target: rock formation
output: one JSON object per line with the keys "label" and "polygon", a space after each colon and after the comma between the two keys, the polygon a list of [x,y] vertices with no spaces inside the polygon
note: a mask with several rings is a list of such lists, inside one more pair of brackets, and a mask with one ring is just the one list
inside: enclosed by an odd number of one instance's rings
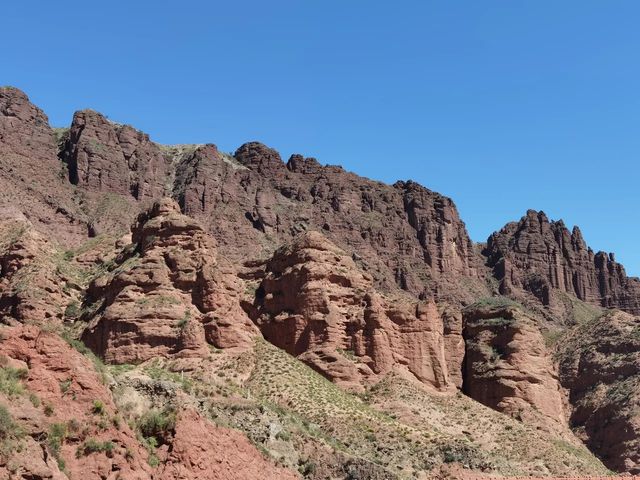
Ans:
{"label": "rock formation", "polygon": [[[168,433],[167,444],[155,451],[162,458],[157,468],[148,464],[149,452],[122,416],[130,413],[118,411],[110,392],[88,358],[77,351],[53,333],[42,331],[32,325],[3,329],[0,344],[0,374],[4,381],[0,396],[0,477],[10,478],[66,480],[77,478],[92,480],[123,478],[134,480],[171,479],[201,479],[208,480],[257,478],[272,479],[298,479],[297,474],[272,465],[240,432],[215,426],[192,409],[186,408],[178,412],[175,424]],[[8,380],[16,382],[10,392]]]}
{"label": "rock formation", "polygon": [[608,308],[619,308],[635,314],[640,313],[640,279],[627,277],[623,267],[615,261],[613,254],[595,253],[586,245],[579,228],[575,227],[570,233],[562,221],[550,222],[544,213],[531,210],[520,221],[507,224],[503,229],[489,237],[485,251],[489,264],[500,283],[500,291],[504,294],[513,294],[520,288],[532,293],[543,305],[552,305],[553,289],[568,293],[588,303]]}
{"label": "rock formation", "polygon": [[[459,276],[468,277],[471,284],[481,276],[480,266],[471,241],[452,201],[413,182],[400,182],[391,186],[360,177],[335,166],[322,166],[315,160],[294,154],[285,165],[276,151],[256,142],[240,146],[233,157],[220,153],[212,144],[181,152],[177,162],[174,194],[184,212],[198,219],[217,239],[221,249],[231,260],[246,261],[246,252],[257,250],[255,257],[270,255],[279,245],[308,230],[322,231],[331,241],[347,251],[357,253],[359,264],[371,274],[376,285],[387,290],[399,287],[413,294],[428,298],[434,294],[454,300],[473,296],[456,281]],[[482,283],[478,281],[475,287],[482,289]]]}
{"label": "rock formation", "polygon": [[618,311],[612,311],[595,320],[569,330],[558,344],[558,356],[560,363],[560,376],[562,383],[569,391],[572,410],[570,421],[573,428],[610,469],[628,472],[635,475],[640,473],[640,318]]}
{"label": "rock formation", "polygon": [[293,480],[301,477],[283,468],[277,468],[259,455],[255,447],[240,433],[234,430],[216,427],[193,410],[187,410],[178,414],[170,451],[157,475],[157,479],[170,480],[243,480],[249,479],[282,480]]}
{"label": "rock formation", "polygon": [[374,380],[393,370],[402,372],[440,390],[454,390],[454,385],[449,377],[449,370],[459,370],[461,357],[445,355],[445,325],[433,302],[416,302],[407,297],[386,298],[373,289],[371,276],[359,270],[352,258],[317,232],[308,232],[298,237],[290,244],[278,250],[266,265],[266,275],[257,290],[252,315],[267,340],[297,357],[337,383],[359,390],[364,382]]}
{"label": "rock formation", "polygon": [[131,196],[137,200],[153,199],[164,196],[168,174],[167,161],[157,145],[151,141],[147,135],[127,125],[119,125],[106,119],[103,115],[91,110],[83,110],[75,113],[60,156],[68,166],[70,182],[92,191],[109,192],[120,194],[126,197]]}
{"label": "rock formation", "polygon": [[[210,420],[240,428],[282,463],[316,479],[341,472],[392,478],[436,472],[438,464],[506,473],[602,472],[602,465],[579,445],[567,429],[568,421],[586,443],[617,471],[638,472],[636,318],[618,312],[591,323],[601,306],[640,314],[640,280],[629,278],[611,254],[591,252],[580,233],[533,211],[490,237],[482,255],[470,239],[452,201],[409,180],[386,185],[297,154],[284,163],[278,152],[258,142],[248,142],[229,155],[212,144],[161,146],[130,126],[120,125],[89,109],[75,113],[70,129],[51,129],[45,114],[16,88],[0,89],[0,324],[0,374],[0,476],[40,479],[92,478],[295,478],[262,457],[242,435],[213,425]],[[129,374],[142,385],[138,393],[150,406],[169,401],[177,414],[160,447],[144,435],[135,414],[121,424],[116,401],[120,377]],[[485,409],[459,393],[520,420],[522,424],[491,411],[493,427],[539,435],[547,449],[540,458],[536,447],[509,452],[512,463],[491,462],[492,452],[519,442],[507,433],[488,448],[480,427],[468,432],[463,424]],[[555,334],[580,321],[558,344],[562,383],[570,393],[568,405],[541,329]],[[397,411],[379,412],[366,399],[386,397],[388,385],[406,385],[392,400]],[[499,293],[526,304],[529,310],[490,296]],[[326,381],[307,366],[346,389],[365,394],[356,397]],[[182,392],[183,404],[165,396],[170,389]],[[100,382],[99,370],[111,380],[112,392]],[[111,366],[100,366],[84,344]],[[314,473],[314,460],[331,466]],[[60,336],[84,340],[68,340],[85,354],[71,348]],[[568,304],[581,315],[564,316]],[[74,414],[86,427],[76,432]],[[428,423],[436,417],[446,433]]]}
{"label": "rock formation", "polygon": [[[83,478],[90,480],[109,478],[116,471],[128,479],[149,479],[150,468],[146,462],[146,451],[138,442],[130,427],[122,422],[117,428],[111,423],[117,412],[108,388],[102,384],[89,359],[73,349],[55,334],[42,331],[33,326],[21,326],[13,328],[3,328],[0,346],[0,359],[4,377],[19,372],[23,387],[15,387],[13,394],[7,392],[6,387],[0,395],[0,403],[19,427],[12,430],[17,433],[13,445],[4,443],[9,457],[0,459],[0,474],[5,478],[63,479],[70,478]],[[84,449],[88,442],[103,448]],[[5,435],[1,441],[8,441]]]}
{"label": "rock formation", "polygon": [[464,368],[463,391],[472,398],[490,407],[527,422],[538,423],[541,415],[545,425],[557,429],[566,424],[566,413],[563,393],[542,336],[533,319],[527,316],[516,304],[493,302],[489,304],[475,304],[464,309],[466,352]]}
{"label": "rock formation", "polygon": [[0,323],[10,324],[19,322],[42,324],[50,322],[61,323],[67,306],[72,299],[72,294],[64,287],[70,280],[63,269],[55,263],[62,256],[43,235],[34,229],[33,225],[20,212],[0,208],[0,273]]}
{"label": "rock formation", "polygon": [[249,344],[256,329],[240,307],[239,298],[242,287],[233,270],[223,259],[217,257],[215,242],[194,220],[180,213],[177,204],[171,200],[167,199],[155,203],[148,211],[141,213],[132,230],[133,243],[121,255],[114,269],[106,275],[98,278],[90,286],[85,304],[94,305],[95,315],[82,338],[100,356],[113,363],[138,363],[154,357],[171,355],[192,356],[206,355],[209,344],[219,348],[243,347]]}
{"label": "rock formation", "polygon": [[0,209],[20,212],[44,234],[60,239],[75,240],[79,237],[86,237],[86,228],[82,223],[80,216],[75,214],[72,189],[66,178],[62,163],[58,160],[55,134],[49,125],[47,117],[41,110],[31,103],[26,95],[19,90],[11,87],[0,87]]}

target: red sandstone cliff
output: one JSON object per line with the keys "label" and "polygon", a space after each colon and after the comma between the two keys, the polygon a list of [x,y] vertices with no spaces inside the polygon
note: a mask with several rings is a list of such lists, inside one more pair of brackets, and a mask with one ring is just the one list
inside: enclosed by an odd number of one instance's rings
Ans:
{"label": "red sandstone cliff", "polygon": [[501,282],[500,289],[503,294],[510,294],[519,289],[529,291],[545,305],[553,303],[553,289],[571,294],[588,303],[608,308],[618,308],[636,314],[640,313],[640,279],[626,277],[623,266],[616,262],[613,255],[602,252],[594,253],[586,244],[579,229],[575,227],[570,233],[562,221],[552,222],[541,212],[530,211],[518,222],[510,223],[489,238],[485,253],[497,279]]}

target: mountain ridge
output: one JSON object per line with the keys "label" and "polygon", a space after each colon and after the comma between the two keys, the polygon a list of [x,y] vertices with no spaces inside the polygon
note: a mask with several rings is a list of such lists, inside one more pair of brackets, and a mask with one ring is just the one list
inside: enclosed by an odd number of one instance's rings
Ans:
{"label": "mountain ridge", "polygon": [[[635,425],[634,409],[618,394],[636,384],[637,345],[620,334],[640,319],[640,281],[629,277],[613,256],[589,250],[580,232],[533,210],[495,233],[482,245],[472,241],[452,199],[409,180],[387,185],[295,153],[285,162],[277,151],[256,141],[243,144],[232,155],[220,152],[214,144],[162,146],[131,126],[115,123],[93,110],[76,111],[70,129],[52,130],[44,113],[21,91],[0,88],[0,250],[0,324],[9,325],[11,338],[61,338],[94,362],[93,378],[112,378],[98,400],[129,423],[125,441],[109,428],[98,406],[93,413],[99,441],[48,419],[46,404],[26,409],[38,419],[32,442],[17,433],[7,436],[7,456],[0,447],[0,472],[17,458],[14,446],[24,441],[46,453],[25,478],[65,478],[64,461],[52,464],[77,448],[84,473],[123,468],[130,447],[136,463],[148,456],[140,479],[162,478],[162,471],[178,473],[187,457],[202,464],[200,440],[219,450],[225,447],[212,441],[212,423],[241,430],[257,449],[239,441],[245,454],[273,472],[281,467],[307,478],[464,478],[468,474],[537,475],[604,474],[607,467],[635,474],[640,470],[630,442],[606,450],[601,443],[612,431],[593,422],[599,412],[613,410],[632,417],[622,425]],[[29,371],[14,373],[29,352],[5,346],[0,334],[0,373],[10,379],[0,385],[0,406],[37,387]],[[590,369],[573,368],[574,363],[593,358],[572,338],[627,353],[620,367],[604,352],[593,360],[622,374],[622,379],[603,374],[588,385],[618,395],[610,403],[580,390]],[[609,318],[621,318],[619,328],[602,328],[607,340],[590,338],[581,329]],[[53,375],[51,404],[64,403],[68,379]],[[184,433],[201,429],[203,438],[190,443]],[[21,410],[9,410],[13,423],[24,424]],[[587,398],[595,415],[586,415],[580,400]],[[56,429],[56,444],[48,443],[47,428]],[[628,310],[624,317],[611,316],[611,307]]]}

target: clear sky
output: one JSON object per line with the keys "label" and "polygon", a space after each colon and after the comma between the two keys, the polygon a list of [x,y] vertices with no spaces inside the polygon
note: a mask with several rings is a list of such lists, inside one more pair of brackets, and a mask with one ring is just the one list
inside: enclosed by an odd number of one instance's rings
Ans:
{"label": "clear sky", "polygon": [[528,208],[542,209],[552,218],[581,226],[585,239],[597,250],[615,251],[630,273],[640,276],[640,188],[640,3],[636,0],[517,0],[401,1],[352,0],[116,1],[100,2],[20,0],[3,5],[0,83],[20,87],[47,112],[54,126],[68,126],[74,110],[93,107],[114,120],[135,125],[160,143],[216,143],[223,151],[232,151],[245,141],[258,140],[279,150],[286,160],[291,153],[301,153],[385,182],[411,178],[454,199],[474,241],[481,241],[508,221],[520,218]]}

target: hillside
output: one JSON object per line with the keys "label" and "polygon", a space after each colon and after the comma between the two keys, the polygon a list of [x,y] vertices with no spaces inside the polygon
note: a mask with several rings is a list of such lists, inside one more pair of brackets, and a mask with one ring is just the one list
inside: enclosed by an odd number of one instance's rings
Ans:
{"label": "hillside", "polygon": [[[630,335],[640,318],[640,280],[628,277],[613,255],[590,250],[580,233],[535,211],[495,232],[482,247],[472,242],[452,200],[409,180],[386,185],[297,154],[284,163],[276,151],[257,142],[245,143],[232,155],[220,152],[213,144],[162,146],[131,126],[118,124],[91,110],[77,111],[68,130],[50,128],[46,115],[19,90],[4,86],[0,91],[0,368],[1,473],[27,479],[170,478],[430,478],[434,477],[604,475],[610,470],[637,474],[635,411],[637,364]],[[623,428],[624,439],[611,440]]]}

